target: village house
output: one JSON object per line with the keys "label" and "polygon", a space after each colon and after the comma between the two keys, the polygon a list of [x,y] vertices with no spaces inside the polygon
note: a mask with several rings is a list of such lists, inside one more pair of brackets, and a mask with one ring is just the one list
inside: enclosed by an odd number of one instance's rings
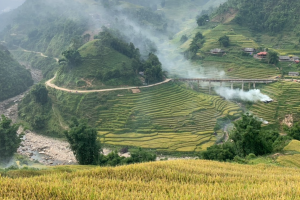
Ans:
{"label": "village house", "polygon": [[251,54],[252,55],[256,50],[257,49],[251,48],[244,48],[244,52],[247,53]]}
{"label": "village house", "polygon": [[261,53],[257,53],[257,58],[261,59],[265,59],[266,58],[268,53],[266,52],[259,52]]}
{"label": "village house", "polygon": [[289,76],[299,76],[299,72],[289,72]]}
{"label": "village house", "polygon": [[225,53],[225,51],[221,49],[217,48],[216,49],[212,49],[210,52],[212,53],[210,54],[221,54]]}
{"label": "village house", "polygon": [[279,56],[279,61],[291,61],[290,57],[288,56]]}

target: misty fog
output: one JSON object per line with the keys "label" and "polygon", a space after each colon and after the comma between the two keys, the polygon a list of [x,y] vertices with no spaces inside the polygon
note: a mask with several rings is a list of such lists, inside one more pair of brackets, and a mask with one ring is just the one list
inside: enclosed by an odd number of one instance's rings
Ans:
{"label": "misty fog", "polygon": [[0,3],[0,14],[6,12],[8,12],[18,7],[24,3],[26,1],[24,0],[1,0]]}

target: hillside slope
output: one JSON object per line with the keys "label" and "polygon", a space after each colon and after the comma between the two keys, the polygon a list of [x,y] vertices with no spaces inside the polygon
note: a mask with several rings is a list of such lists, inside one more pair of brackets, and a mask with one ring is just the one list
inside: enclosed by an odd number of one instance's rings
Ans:
{"label": "hillside slope", "polygon": [[30,72],[23,67],[15,60],[14,59],[10,53],[4,46],[0,45],[0,101],[19,94],[27,90],[29,86],[33,85],[33,81]]}
{"label": "hillside slope", "polygon": [[112,48],[102,45],[100,40],[96,39],[88,43],[83,46],[78,50],[82,58],[81,63],[77,66],[71,69],[66,69],[61,71],[55,81],[57,85],[72,89],[99,89],[106,88],[110,86],[132,85],[137,86],[143,84],[136,74],[136,72],[130,71],[132,64],[132,59],[129,57],[117,51]]}
{"label": "hillside slope", "polygon": [[283,0],[267,0],[263,1],[257,0],[252,1],[242,0],[227,0],[229,1],[220,6],[217,13],[222,14],[234,10],[238,11],[234,21],[242,26],[248,27],[255,31],[265,32],[265,31],[269,32],[276,33],[286,30],[295,31],[299,32],[300,28],[299,19],[300,15],[298,11],[300,8],[300,2],[296,1],[291,2]]}
{"label": "hillside slope", "polygon": [[93,168],[68,166],[53,168],[49,170],[35,171],[30,170],[14,171],[9,172],[7,175],[16,178],[12,178],[0,177],[0,198],[9,199],[15,198],[34,199],[145,199],[271,199],[297,199],[300,195],[300,170],[292,168],[273,167],[265,165],[258,165],[254,166],[198,160],[182,160],[180,161],[169,161],[148,163],[112,168],[101,168],[97,167]]}

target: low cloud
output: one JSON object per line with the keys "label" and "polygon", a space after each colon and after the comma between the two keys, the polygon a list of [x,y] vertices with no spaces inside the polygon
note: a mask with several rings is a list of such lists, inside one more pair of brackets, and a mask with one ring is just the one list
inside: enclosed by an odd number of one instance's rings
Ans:
{"label": "low cloud", "polygon": [[216,93],[228,100],[239,99],[245,101],[257,102],[258,101],[272,101],[272,99],[268,96],[264,94],[263,95],[259,89],[255,89],[247,91],[245,91],[238,89],[232,89],[224,87],[220,87],[215,89]]}

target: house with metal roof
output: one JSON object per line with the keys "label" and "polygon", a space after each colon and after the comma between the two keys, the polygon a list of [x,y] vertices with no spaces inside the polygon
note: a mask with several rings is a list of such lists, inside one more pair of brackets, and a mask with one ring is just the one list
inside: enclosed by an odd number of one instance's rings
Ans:
{"label": "house with metal roof", "polygon": [[289,72],[289,76],[299,76],[299,72]]}
{"label": "house with metal roof", "polygon": [[248,53],[252,53],[256,51],[256,49],[254,48],[244,48],[244,52]]}
{"label": "house with metal roof", "polygon": [[225,53],[225,51],[221,49],[217,48],[210,50],[211,54],[221,54]]}
{"label": "house with metal roof", "polygon": [[288,56],[279,56],[279,61],[291,61],[290,57]]}

